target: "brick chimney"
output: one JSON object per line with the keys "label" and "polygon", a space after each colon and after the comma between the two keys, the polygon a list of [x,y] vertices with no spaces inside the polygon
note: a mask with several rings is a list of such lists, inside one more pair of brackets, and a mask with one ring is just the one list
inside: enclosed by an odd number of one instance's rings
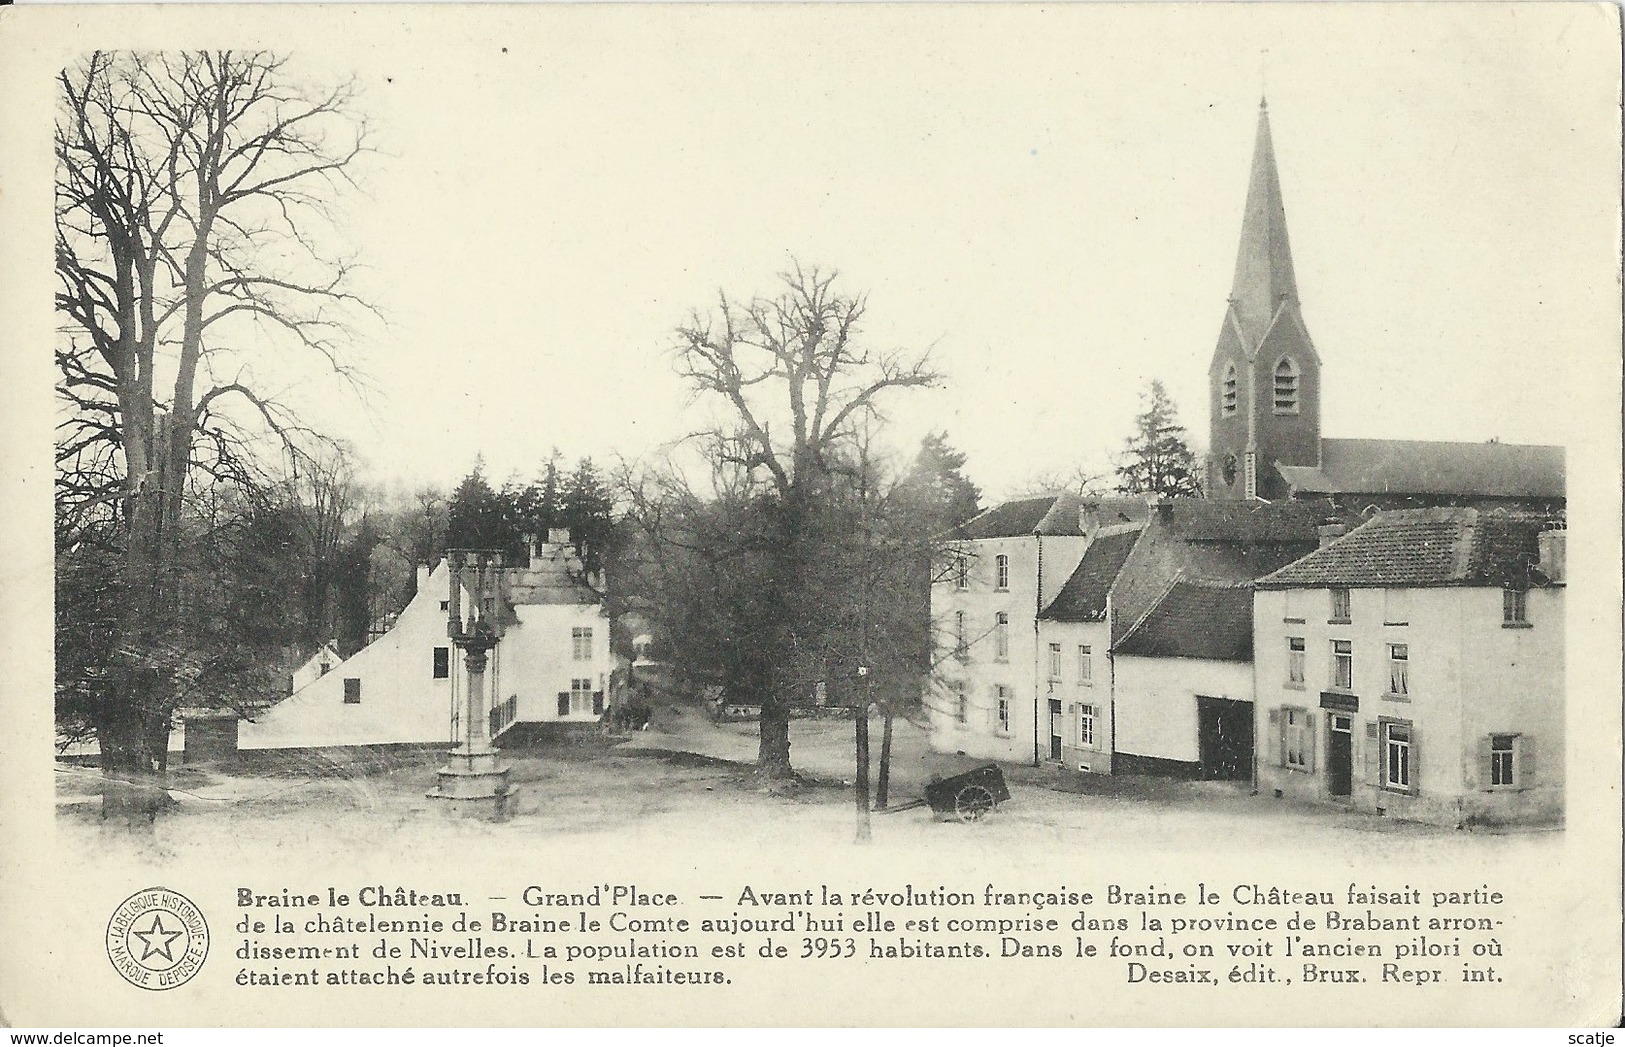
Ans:
{"label": "brick chimney", "polygon": [[1318,547],[1323,548],[1330,544],[1338,538],[1347,533],[1348,529],[1347,525],[1336,521],[1330,521],[1317,527]]}
{"label": "brick chimney", "polygon": [[1551,582],[1566,582],[1566,530],[1541,531],[1538,536],[1539,561],[1538,568]]}

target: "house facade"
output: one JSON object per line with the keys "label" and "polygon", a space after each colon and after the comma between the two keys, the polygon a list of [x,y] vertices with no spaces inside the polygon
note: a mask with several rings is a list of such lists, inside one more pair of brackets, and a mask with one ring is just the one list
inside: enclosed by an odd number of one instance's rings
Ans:
{"label": "house facade", "polygon": [[[387,633],[238,727],[238,744],[243,750],[417,743],[457,743],[464,738],[467,673],[447,633],[452,573],[444,560],[434,568],[420,567],[416,594]],[[489,656],[485,679],[491,731],[496,738],[519,723],[594,723],[603,712],[611,667],[610,623],[601,603],[602,579],[588,579],[566,533],[556,532],[545,542],[533,543],[527,566],[503,569],[499,588],[501,639]],[[467,607],[472,597],[465,587],[459,605]]]}
{"label": "house facade", "polygon": [[1394,817],[1457,826],[1558,821],[1563,809],[1564,754],[1563,533],[1526,514],[1500,514],[1466,507],[1384,512],[1321,550],[1258,581],[1254,607],[1259,789],[1281,797],[1348,806]]}
{"label": "house facade", "polygon": [[1254,754],[1251,589],[1246,583],[1206,583],[1177,580],[1113,647],[1115,705],[1121,710],[1115,742],[1120,772],[1195,778],[1243,780],[1251,777]]}
{"label": "house facade", "polygon": [[1039,658],[1038,615],[1046,600],[1072,573],[1087,546],[1078,496],[1065,494],[1003,503],[966,522],[952,534],[949,570],[932,584],[931,613],[937,667],[927,701],[932,725],[931,743],[936,750],[1004,761],[1033,763],[1048,751],[1051,722],[1047,695],[1048,663]]}

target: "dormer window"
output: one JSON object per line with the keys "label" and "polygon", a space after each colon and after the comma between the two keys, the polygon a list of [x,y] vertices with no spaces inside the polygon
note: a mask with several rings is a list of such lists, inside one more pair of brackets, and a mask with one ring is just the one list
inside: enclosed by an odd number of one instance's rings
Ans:
{"label": "dormer window", "polygon": [[1294,415],[1299,413],[1299,371],[1290,357],[1283,357],[1276,366],[1274,373],[1274,388],[1273,405],[1275,414]]}
{"label": "dormer window", "polygon": [[1237,372],[1234,363],[1228,363],[1225,368],[1221,390],[1221,415],[1230,416],[1235,414],[1237,409]]}

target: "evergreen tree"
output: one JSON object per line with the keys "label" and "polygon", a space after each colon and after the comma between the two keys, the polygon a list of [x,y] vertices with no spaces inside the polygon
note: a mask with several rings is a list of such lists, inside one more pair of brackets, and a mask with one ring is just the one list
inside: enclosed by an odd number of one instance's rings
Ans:
{"label": "evergreen tree", "polygon": [[474,468],[459,484],[452,496],[448,512],[448,548],[510,550],[517,545],[518,533],[513,524],[508,503],[489,483],[484,474],[484,463],[482,455],[476,461]]}
{"label": "evergreen tree", "polygon": [[1197,495],[1201,493],[1197,477],[1195,456],[1185,441],[1185,429],[1178,421],[1176,409],[1160,380],[1153,380],[1141,398],[1145,409],[1136,417],[1133,435],[1129,438],[1117,465],[1118,491],[1132,494]]}
{"label": "evergreen tree", "polygon": [[601,569],[610,553],[614,541],[613,502],[608,486],[590,458],[581,459],[576,468],[564,482],[560,498],[561,505],[560,518],[571,534],[572,540],[588,571],[595,572]]}
{"label": "evergreen tree", "polygon": [[974,516],[980,511],[980,489],[961,473],[968,456],[949,445],[946,432],[934,432],[924,437],[913,463],[902,479],[897,492],[897,499],[906,510],[915,516],[914,524],[924,535],[937,535]]}

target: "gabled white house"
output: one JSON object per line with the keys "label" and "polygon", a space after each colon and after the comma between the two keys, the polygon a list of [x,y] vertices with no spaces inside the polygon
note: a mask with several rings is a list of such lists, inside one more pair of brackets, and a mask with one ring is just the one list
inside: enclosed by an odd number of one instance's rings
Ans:
{"label": "gabled white house", "polygon": [[1354,807],[1405,819],[1452,825],[1555,821],[1562,815],[1564,772],[1564,534],[1527,517],[1467,508],[1432,508],[1382,513],[1345,536],[1258,581],[1254,607],[1259,787],[1276,795]]}
{"label": "gabled white house", "polygon": [[330,671],[343,660],[336,646],[331,640],[320,645],[316,651],[291,674],[291,691],[297,691]]}
{"label": "gabled white house", "polygon": [[[462,740],[467,674],[447,634],[451,574],[444,560],[432,570],[420,567],[417,593],[386,634],[239,727],[238,744],[242,750],[415,743],[454,743]],[[501,585],[503,636],[491,654],[485,676],[491,733],[497,737],[518,723],[593,723],[602,714],[611,665],[610,622],[602,607],[602,578],[588,578],[564,531],[555,531],[546,542],[533,545],[527,566],[503,569]],[[461,604],[466,607],[471,597],[465,587]]]}

